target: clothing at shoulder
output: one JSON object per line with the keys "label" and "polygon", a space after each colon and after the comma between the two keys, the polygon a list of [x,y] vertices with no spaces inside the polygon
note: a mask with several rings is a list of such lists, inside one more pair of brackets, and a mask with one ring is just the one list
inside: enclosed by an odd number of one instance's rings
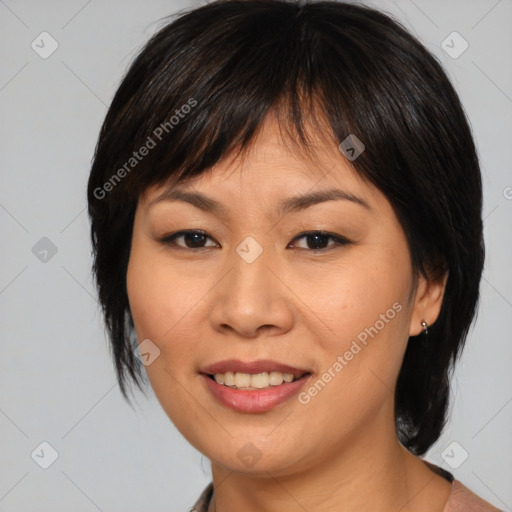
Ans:
{"label": "clothing at shoulder", "polygon": [[433,471],[452,483],[452,488],[443,512],[503,512],[478,496],[460,482],[454,478],[453,474],[439,466],[422,459],[423,462]]}
{"label": "clothing at shoulder", "polygon": [[213,484],[214,483],[210,482],[201,494],[199,498],[191,509],[188,510],[188,512],[207,512],[209,504],[213,495]]}
{"label": "clothing at shoulder", "polygon": [[452,490],[443,512],[503,512],[503,511],[495,507],[474,493],[457,480],[454,480],[452,484]]}
{"label": "clothing at shoulder", "polygon": [[[452,483],[452,489],[443,512],[503,512],[502,510],[495,507],[474,493],[459,481],[455,479],[451,473],[438,466],[424,460],[425,464],[434,471]],[[209,504],[212,498],[214,489],[211,481],[201,494],[199,498],[193,507],[189,512],[207,512]]]}

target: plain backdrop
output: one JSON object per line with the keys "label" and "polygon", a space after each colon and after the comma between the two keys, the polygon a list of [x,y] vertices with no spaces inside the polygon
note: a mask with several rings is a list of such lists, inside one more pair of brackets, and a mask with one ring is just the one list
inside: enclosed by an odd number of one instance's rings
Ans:
{"label": "plain backdrop", "polygon": [[[1,242],[0,289],[1,334],[0,381],[0,512],[98,511],[187,511],[210,479],[209,461],[184,441],[160,407],[151,390],[147,399],[139,393],[133,410],[123,400],[117,385],[92,279],[89,233],[85,194],[89,169],[99,130],[118,83],[142,44],[156,31],[159,19],[194,4],[175,0],[113,1],[32,1],[0,0],[0,49],[1,169],[0,208]],[[467,486],[503,510],[512,510],[512,273],[509,265],[512,260],[512,69],[512,2],[508,0],[398,0],[366,2],[396,16],[442,61],[460,95],[472,125],[481,160],[485,193],[484,210],[487,253],[479,315],[453,380],[451,417],[442,438],[428,453],[427,459],[449,470]],[[46,58],[40,56],[57,45],[56,50]]]}

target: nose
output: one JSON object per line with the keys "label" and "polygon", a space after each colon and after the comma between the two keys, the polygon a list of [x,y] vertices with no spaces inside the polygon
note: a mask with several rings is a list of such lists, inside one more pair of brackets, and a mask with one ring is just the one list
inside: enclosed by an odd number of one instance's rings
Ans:
{"label": "nose", "polygon": [[294,321],[293,294],[287,285],[284,273],[269,249],[264,251],[254,260],[242,257],[236,250],[223,270],[226,274],[217,285],[211,299],[213,304],[210,313],[210,320],[214,329],[225,334],[235,333],[239,336],[245,338],[257,338],[263,334],[273,336],[285,333],[291,329]]}

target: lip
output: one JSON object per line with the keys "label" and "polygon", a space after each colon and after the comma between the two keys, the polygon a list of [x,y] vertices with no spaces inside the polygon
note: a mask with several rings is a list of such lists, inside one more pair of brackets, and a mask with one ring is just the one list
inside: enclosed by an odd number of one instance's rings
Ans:
{"label": "lip", "polygon": [[217,373],[225,373],[229,371],[234,372],[254,374],[259,373],[275,371],[285,373],[290,373],[297,377],[299,377],[306,373],[311,373],[310,370],[293,367],[285,364],[270,360],[258,360],[250,362],[246,362],[239,360],[232,359],[218,362],[205,367],[200,370],[201,373],[213,375]]}
{"label": "lip", "polygon": [[[293,367],[273,361],[265,360],[250,362],[245,362],[237,360],[226,360],[207,366],[201,370],[201,377],[207,389],[218,402],[224,406],[238,412],[249,413],[261,413],[270,411],[295,396],[306,383],[312,375],[308,370]],[[242,390],[234,389],[218,383],[209,376],[218,373],[224,373],[228,371],[253,374],[266,372],[277,371],[284,373],[291,373],[300,378],[290,383],[284,382],[280,385],[256,390]]]}

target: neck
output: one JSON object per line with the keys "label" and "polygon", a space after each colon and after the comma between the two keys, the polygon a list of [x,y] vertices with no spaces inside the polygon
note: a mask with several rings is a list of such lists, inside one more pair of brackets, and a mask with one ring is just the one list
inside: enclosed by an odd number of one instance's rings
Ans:
{"label": "neck", "polygon": [[394,428],[385,429],[380,422],[377,428],[370,428],[356,434],[341,448],[333,446],[329,454],[316,454],[311,456],[306,469],[292,471],[284,466],[275,470],[249,474],[230,471],[212,462],[212,472],[214,487],[214,497],[207,512],[233,512],[241,510],[248,512],[268,512],[272,511],[289,512],[300,510],[317,510],[343,512],[358,510],[378,510],[382,512],[416,512],[420,510],[442,512],[451,490],[451,484],[433,472],[419,459],[406,450],[397,440]]}

